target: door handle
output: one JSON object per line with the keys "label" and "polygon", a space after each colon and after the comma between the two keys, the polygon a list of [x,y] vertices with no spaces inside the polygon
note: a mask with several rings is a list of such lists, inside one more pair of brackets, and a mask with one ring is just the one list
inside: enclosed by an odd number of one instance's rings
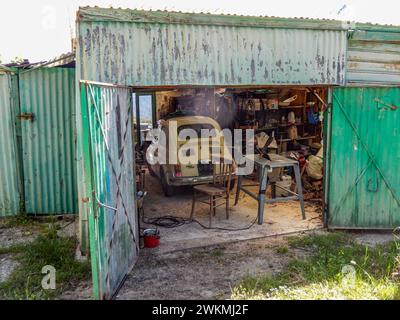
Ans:
{"label": "door handle", "polygon": [[20,120],[25,120],[33,122],[35,119],[35,115],[34,113],[30,113],[24,112],[26,113],[22,113],[17,116],[17,119]]}

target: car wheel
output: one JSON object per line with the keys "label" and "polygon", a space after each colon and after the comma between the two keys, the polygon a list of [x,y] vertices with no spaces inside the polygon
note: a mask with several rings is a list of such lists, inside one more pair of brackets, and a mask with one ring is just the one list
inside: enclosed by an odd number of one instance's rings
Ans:
{"label": "car wheel", "polygon": [[168,184],[166,180],[165,174],[164,171],[161,171],[161,184],[163,191],[165,195],[165,196],[170,197],[174,195],[174,191],[175,191],[173,186],[169,185]]}

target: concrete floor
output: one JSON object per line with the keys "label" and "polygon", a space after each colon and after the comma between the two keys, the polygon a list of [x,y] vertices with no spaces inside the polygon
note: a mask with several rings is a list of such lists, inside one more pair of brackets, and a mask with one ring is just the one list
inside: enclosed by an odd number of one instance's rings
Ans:
{"label": "concrete floor", "polygon": [[[159,254],[205,246],[222,244],[231,242],[292,233],[321,228],[323,226],[320,208],[314,203],[306,203],[306,221],[301,218],[300,204],[296,201],[278,203],[271,205],[266,205],[264,213],[264,225],[252,224],[257,217],[257,202],[242,192],[238,206],[231,206],[230,220],[226,219],[224,207],[217,208],[217,212],[213,220],[213,227],[233,229],[242,229],[251,225],[250,229],[238,231],[229,231],[214,229],[205,229],[196,223],[187,224],[173,229],[158,227],[162,242],[157,249],[143,249],[142,253]],[[146,175],[146,187],[147,195],[144,204],[145,219],[170,215],[178,217],[189,218],[191,209],[192,193],[191,188],[180,188],[175,196],[169,198],[164,196],[160,184],[156,178]],[[206,204],[198,203],[195,215],[195,219],[207,226],[209,221],[209,210]],[[155,228],[141,222],[141,228]],[[234,193],[230,202],[234,203]]]}

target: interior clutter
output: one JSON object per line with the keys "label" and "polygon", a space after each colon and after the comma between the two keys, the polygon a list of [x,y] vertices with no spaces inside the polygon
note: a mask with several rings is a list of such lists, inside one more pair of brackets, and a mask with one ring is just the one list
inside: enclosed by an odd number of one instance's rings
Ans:
{"label": "interior clutter", "polygon": [[[317,87],[301,88],[238,89],[193,89],[166,91],[160,91],[155,94],[156,102],[156,114],[157,120],[166,119],[184,114],[206,116],[217,120],[222,129],[253,129],[256,135],[255,150],[261,154],[276,153],[298,161],[300,165],[303,184],[305,191],[305,200],[320,201],[322,197],[323,133],[323,112],[327,108],[326,97],[326,89]],[[282,184],[288,184],[293,173],[282,171],[280,175]],[[144,169],[142,165],[138,173]],[[141,164],[145,163],[142,159]]]}
{"label": "interior clutter", "polygon": [[[255,133],[254,146],[255,153],[269,160],[271,154],[276,154],[298,162],[300,171],[304,200],[319,203],[322,213],[323,181],[323,114],[327,107],[327,89],[322,87],[293,87],[241,88],[198,88],[158,91],[152,95],[155,100],[153,113],[155,117],[151,122],[146,130],[155,125],[160,120],[165,120],[182,115],[205,116],[216,120],[222,129],[253,129]],[[274,196],[286,197],[290,195],[288,191],[297,192],[294,169],[289,167],[275,169],[268,173],[268,179],[274,182],[277,187]],[[146,166],[145,155],[149,142],[141,142],[137,149],[137,190],[145,193],[144,180],[144,171]],[[180,225],[188,221],[162,221],[167,227],[170,222],[174,225]],[[245,179],[257,180],[257,169]],[[243,137],[243,151],[246,152],[246,144]]]}

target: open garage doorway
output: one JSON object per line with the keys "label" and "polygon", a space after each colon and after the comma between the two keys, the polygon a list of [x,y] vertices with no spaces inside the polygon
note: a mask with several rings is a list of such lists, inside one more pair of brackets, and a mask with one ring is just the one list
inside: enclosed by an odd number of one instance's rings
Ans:
{"label": "open garage doorway", "polygon": [[[192,210],[194,186],[211,183],[213,173],[212,164],[203,163],[175,164],[149,164],[147,157],[147,149],[158,144],[153,135],[136,137],[137,160],[136,165],[140,229],[142,233],[146,230],[153,229],[159,232],[161,245],[151,252],[162,253],[195,247],[276,235],[294,233],[324,227],[324,181],[323,177],[324,149],[324,114],[328,107],[328,88],[324,87],[281,87],[200,88],[170,88],[138,90],[137,95],[147,94],[152,99],[146,103],[135,103],[137,108],[152,106],[155,120],[154,127],[167,132],[172,121],[177,120],[177,133],[183,128],[190,128],[197,132],[214,126],[219,130],[254,130],[253,149],[249,151],[265,158],[270,154],[278,155],[297,162],[299,166],[304,199],[305,219],[303,219],[299,201],[281,201],[265,205],[262,221],[257,220],[258,201],[243,192],[239,194],[237,206],[235,204],[236,184],[230,192],[230,214],[227,220],[224,207],[217,208],[210,227],[209,222],[210,208],[205,204],[196,204],[194,219],[190,219]],[[281,167],[268,173],[268,186],[265,193],[267,199],[291,197],[289,191],[298,192],[293,168]],[[259,171],[256,166],[250,173],[245,175],[244,182],[252,193],[257,195],[259,191]],[[135,121],[136,133],[143,132],[142,123]],[[246,138],[243,134],[242,154],[246,155]]]}

